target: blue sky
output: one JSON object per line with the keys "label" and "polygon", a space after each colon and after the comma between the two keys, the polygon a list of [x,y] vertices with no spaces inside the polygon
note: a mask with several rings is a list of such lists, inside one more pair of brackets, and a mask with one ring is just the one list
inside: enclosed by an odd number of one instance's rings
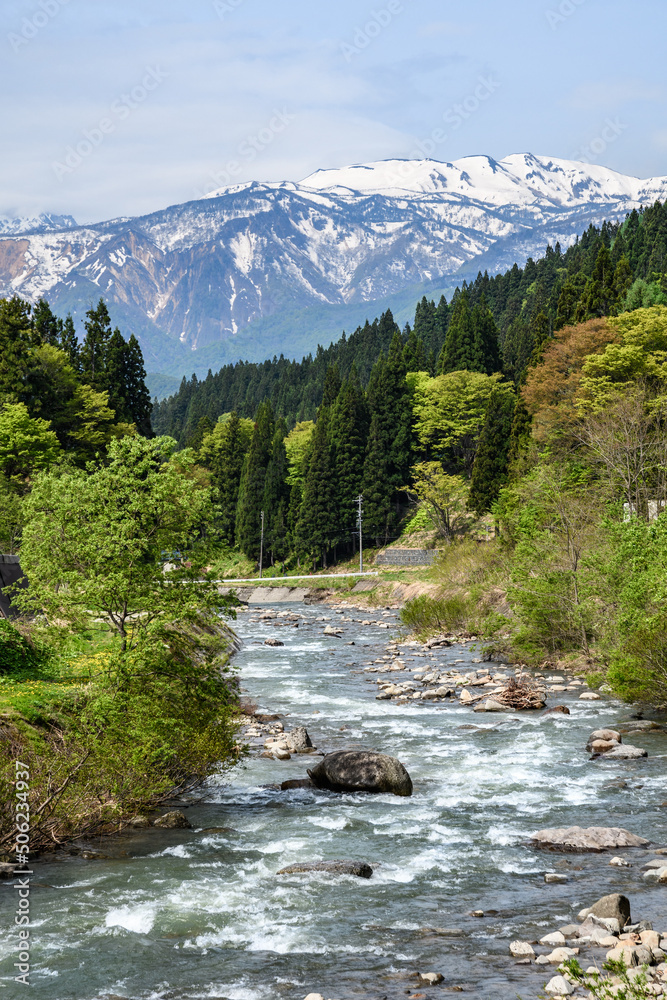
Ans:
{"label": "blue sky", "polygon": [[667,15],[660,0],[514,0],[509,4],[490,0],[378,0],[377,4],[347,0],[186,0],[3,0],[0,16],[2,123],[0,146],[0,214],[25,215],[41,211],[69,212],[82,222],[143,213],[191,199],[225,181],[300,179],[317,168],[415,154],[421,147],[442,161],[483,152],[497,158],[524,151],[596,162],[639,177],[667,174],[667,87],[664,39]]}

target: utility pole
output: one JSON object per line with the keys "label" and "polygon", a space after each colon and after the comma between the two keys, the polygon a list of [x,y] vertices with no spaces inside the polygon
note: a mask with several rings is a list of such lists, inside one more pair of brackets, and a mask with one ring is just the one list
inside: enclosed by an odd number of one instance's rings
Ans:
{"label": "utility pole", "polygon": [[262,509],[261,514],[261,538],[260,549],[259,572],[259,578],[262,579],[263,559],[263,552],[264,530],[264,512]]}
{"label": "utility pole", "polygon": [[360,573],[363,573],[363,548],[362,525],[362,510],[363,496],[361,493],[355,502],[358,504],[358,517],[359,539],[359,551]]}

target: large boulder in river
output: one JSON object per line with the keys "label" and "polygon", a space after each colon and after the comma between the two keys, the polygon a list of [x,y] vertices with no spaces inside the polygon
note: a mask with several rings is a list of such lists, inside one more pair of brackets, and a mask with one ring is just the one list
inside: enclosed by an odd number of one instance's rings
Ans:
{"label": "large boulder in river", "polygon": [[166,829],[181,829],[190,828],[191,826],[184,813],[179,810],[174,810],[163,814],[153,821],[153,826]]}
{"label": "large boulder in river", "polygon": [[551,850],[581,852],[599,852],[611,849],[649,846],[649,841],[621,828],[612,828],[592,827],[584,829],[577,826],[567,828],[546,829],[535,834],[531,837],[534,846]]}
{"label": "large boulder in river", "polygon": [[311,872],[323,872],[336,875],[344,874],[353,875],[362,878],[370,878],[374,871],[368,863],[345,860],[335,860],[333,861],[307,862],[290,865],[281,870],[276,874],[297,874]]}
{"label": "large boulder in river", "polygon": [[621,894],[615,893],[603,897],[591,906],[579,912],[578,916],[580,920],[585,920],[590,916],[606,919],[618,920],[620,929],[624,928],[626,924],[631,923],[631,912],[630,903],[627,897]]}
{"label": "large boulder in river", "polygon": [[318,788],[341,792],[351,792],[364,791],[372,793],[389,793],[401,796],[410,796],[412,792],[412,782],[408,773],[402,764],[396,758],[374,751],[349,751],[341,750],[326,755],[316,767],[308,771],[308,775]]}

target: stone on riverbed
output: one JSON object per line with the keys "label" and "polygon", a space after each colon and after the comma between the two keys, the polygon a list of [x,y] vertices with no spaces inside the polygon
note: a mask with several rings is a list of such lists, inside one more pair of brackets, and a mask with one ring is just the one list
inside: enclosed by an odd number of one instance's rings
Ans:
{"label": "stone on riverbed", "polygon": [[648,757],[648,751],[627,744],[615,747],[602,754],[605,759],[615,759],[628,760],[644,758]]}
{"label": "stone on riverbed", "polygon": [[598,852],[611,849],[636,847],[640,848],[649,847],[649,841],[641,837],[637,836],[622,828],[611,828],[595,827],[583,828],[575,826],[567,828],[546,829],[538,832],[531,838],[534,846],[547,849],[570,852]]}
{"label": "stone on riverbed", "polygon": [[509,946],[510,953],[513,957],[518,958],[531,957],[535,955],[535,952],[533,948],[528,942],[514,941]]}
{"label": "stone on riverbed", "polygon": [[184,814],[180,810],[175,810],[166,813],[160,816],[153,821],[153,826],[166,829],[177,829],[190,828],[191,825]]}
{"label": "stone on riverbed", "polygon": [[372,877],[373,871],[372,867],[366,863],[347,860],[336,860],[332,861],[308,862],[293,864],[282,869],[276,874],[296,874],[312,872],[323,872],[336,875],[345,874],[367,879]]}
{"label": "stone on riverbed", "polygon": [[578,918],[583,921],[591,916],[603,919],[612,919],[618,920],[620,928],[631,922],[631,914],[630,903],[627,897],[621,894],[616,893],[605,896],[600,899],[590,907],[583,910],[578,914]]}
{"label": "stone on riverbed", "polygon": [[477,705],[474,709],[475,712],[512,712],[515,710],[509,707],[494,699],[490,698]]}
{"label": "stone on riverbed", "polygon": [[559,975],[554,977],[546,984],[545,989],[546,992],[554,996],[571,996],[574,992],[574,988],[564,977]]}
{"label": "stone on riverbed", "polygon": [[271,647],[279,647],[284,646],[284,643],[274,638],[270,638],[265,640],[264,644]]}
{"label": "stone on riverbed", "polygon": [[318,788],[341,792],[349,792],[364,791],[372,793],[389,793],[401,796],[410,796],[412,792],[412,782],[408,773],[402,764],[396,758],[374,751],[347,751],[343,750],[327,754],[318,765],[307,773]]}
{"label": "stone on riverbed", "polygon": [[281,783],[280,787],[282,791],[304,788],[314,788],[316,787],[309,777],[305,779],[293,779],[287,780]]}

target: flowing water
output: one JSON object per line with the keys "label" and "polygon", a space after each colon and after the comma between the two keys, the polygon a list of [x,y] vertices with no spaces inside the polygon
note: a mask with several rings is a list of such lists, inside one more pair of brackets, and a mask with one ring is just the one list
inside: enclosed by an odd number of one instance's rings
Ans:
{"label": "flowing water", "polygon": [[[323,616],[341,626],[341,616],[328,608],[290,605],[304,617],[298,629],[239,615],[238,630],[246,643],[236,659],[247,695],[264,710],[283,714],[286,730],[304,724],[319,749],[374,748],[399,757],[413,777],[412,798],[319,792],[303,789],[283,792],[270,784],[301,776],[319,758],[295,755],[285,763],[253,756],[233,772],[208,782],[203,799],[186,809],[192,830],[138,832],[93,844],[106,858],[61,857],[36,863],[31,899],[34,947],[30,994],[35,1000],[100,1000],[111,997],[138,1000],[301,1000],[312,990],[340,1000],[461,992],[471,997],[534,1000],[552,970],[517,965],[507,951],[510,940],[533,940],[571,921],[578,910],[608,892],[622,891],[631,898],[634,919],[652,919],[657,930],[667,929],[667,888],[647,885],[639,872],[650,851],[621,852],[633,862],[629,869],[609,868],[609,855],[544,854],[527,846],[528,835],[539,828],[575,825],[623,826],[660,844],[667,843],[667,734],[649,734],[631,739],[651,753],[646,761],[590,762],[584,748],[589,732],[628,717],[628,708],[614,701],[580,702],[574,692],[557,696],[573,714],[543,717],[538,713],[478,715],[456,704],[380,702],[362,667],[382,655],[390,635],[399,633],[394,613],[347,610],[342,639],[323,637]],[[276,876],[277,870],[296,861],[340,858],[366,861],[375,866],[372,879],[320,874]],[[411,658],[416,649],[402,653],[409,670],[432,663],[467,668],[480,653],[466,645]],[[0,973],[8,997],[25,995],[13,981],[13,941],[3,940]],[[13,925],[14,893],[6,883],[0,886],[3,926]],[[424,990],[414,973],[443,973],[443,986]],[[567,884],[544,884],[547,870],[568,874]],[[389,631],[360,623],[368,617],[391,624]],[[266,637],[279,637],[282,648],[263,645]]]}

